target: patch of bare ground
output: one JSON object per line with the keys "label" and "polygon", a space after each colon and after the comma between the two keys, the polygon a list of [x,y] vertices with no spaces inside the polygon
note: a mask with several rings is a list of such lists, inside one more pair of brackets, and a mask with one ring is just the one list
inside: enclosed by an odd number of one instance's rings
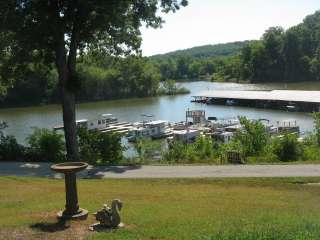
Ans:
{"label": "patch of bare ground", "polygon": [[87,238],[91,233],[88,228],[91,224],[95,222],[95,219],[90,215],[87,220],[71,221],[58,220],[55,216],[51,216],[45,220],[34,223],[28,226],[13,227],[3,228],[0,227],[0,240],[8,240],[12,239],[17,240],[24,240],[28,239],[37,240],[43,239],[50,240],[57,240],[55,239],[64,240],[79,240]]}

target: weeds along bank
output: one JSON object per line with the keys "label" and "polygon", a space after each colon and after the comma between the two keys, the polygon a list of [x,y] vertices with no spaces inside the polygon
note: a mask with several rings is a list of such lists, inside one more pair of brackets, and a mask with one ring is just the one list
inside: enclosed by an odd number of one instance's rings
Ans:
{"label": "weeds along bank", "polygon": [[[246,163],[295,162],[296,161],[320,161],[320,113],[313,113],[315,128],[314,133],[303,139],[299,138],[298,134],[287,133],[277,137],[272,137],[267,131],[261,122],[248,120],[244,117],[239,118],[244,130],[238,130],[233,138],[229,143],[225,144],[214,141],[211,137],[205,136],[198,137],[194,142],[186,144],[177,140],[170,141],[162,140],[153,141],[148,139],[139,139],[133,144],[123,144],[123,135],[116,133],[102,133],[98,131],[89,131],[84,128],[79,128],[78,133],[79,149],[82,160],[94,164],[157,164],[161,163],[166,164],[191,164],[195,163],[208,164],[225,164],[234,160],[229,157],[236,155],[239,162]],[[27,161],[60,162],[65,161],[65,147],[63,135],[52,130],[35,128],[32,134],[26,138],[27,145],[20,145],[14,136],[7,136],[0,132],[0,161]],[[3,125],[2,130],[7,126]]]}

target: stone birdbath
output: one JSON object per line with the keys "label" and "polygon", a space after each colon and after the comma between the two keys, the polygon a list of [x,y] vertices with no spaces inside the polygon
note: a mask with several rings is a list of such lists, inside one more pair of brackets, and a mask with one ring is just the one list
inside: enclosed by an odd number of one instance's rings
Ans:
{"label": "stone birdbath", "polygon": [[58,214],[58,218],[67,219],[84,219],[88,216],[88,211],[85,209],[79,208],[76,181],[76,173],[85,169],[88,167],[88,164],[84,162],[65,162],[67,163],[62,163],[53,165],[52,164],[51,169],[56,172],[65,174],[65,180],[66,202],[65,210],[59,212]]}

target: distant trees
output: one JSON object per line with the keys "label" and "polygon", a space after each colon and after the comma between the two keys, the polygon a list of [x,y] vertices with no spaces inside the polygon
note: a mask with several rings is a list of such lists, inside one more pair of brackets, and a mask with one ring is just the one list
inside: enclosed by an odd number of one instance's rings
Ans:
{"label": "distant trees", "polygon": [[269,27],[265,32],[259,41],[249,41],[216,45],[211,45],[182,50],[162,55],[157,55],[150,58],[160,69],[162,80],[170,79],[183,80],[204,78],[216,81],[237,81],[241,80],[258,83],[261,82],[272,82],[320,80],[320,70],[320,13],[319,11],[314,14],[306,17],[302,23],[285,31],[282,27]]}
{"label": "distant trees", "polygon": [[[162,55],[157,55],[150,57],[150,61],[160,70],[161,76],[161,80],[164,81],[168,79],[183,80],[207,79],[211,79],[212,75],[215,74],[223,76],[229,72],[234,72],[234,59],[239,60],[235,55],[239,54],[240,49],[250,43],[252,41],[246,41],[242,42],[236,42],[223,44],[200,46],[202,47],[195,47],[190,49],[182,50]],[[236,71],[237,73],[239,68],[238,67]]]}
{"label": "distant trees", "polygon": [[121,98],[155,96],[159,87],[160,78],[160,74],[157,68],[156,68],[145,58],[137,57],[117,58],[105,56],[96,61],[92,56],[85,56],[87,57],[79,62],[79,76],[83,79],[82,84],[83,84],[76,98],[81,101],[110,99]]}
{"label": "distant trees", "polygon": [[280,27],[273,27],[268,29],[262,37],[261,41],[254,42],[243,48],[240,55],[242,69],[240,79],[247,79],[253,82],[265,82],[296,81],[319,80],[319,58],[320,36],[320,10],[314,14],[306,17],[302,23],[285,31]]}

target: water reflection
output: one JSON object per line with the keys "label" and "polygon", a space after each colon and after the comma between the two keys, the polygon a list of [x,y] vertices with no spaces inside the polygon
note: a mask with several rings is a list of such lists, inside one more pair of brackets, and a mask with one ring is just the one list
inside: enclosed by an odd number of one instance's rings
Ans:
{"label": "water reflection", "polygon": [[[203,105],[190,102],[192,95],[195,95],[202,91],[209,90],[262,90],[281,89],[320,90],[320,83],[311,82],[305,83],[283,84],[248,84],[226,83],[218,83],[200,82],[181,83],[181,85],[189,89],[191,93],[186,95],[154,97],[154,98],[129,99],[106,101],[77,104],[77,119],[87,118],[90,119],[95,118],[99,115],[105,113],[112,113],[121,121],[142,121],[142,114],[153,114],[155,119],[160,119],[172,121],[181,121],[185,119],[185,109],[205,109],[207,116],[214,116],[222,118],[241,116],[246,116],[253,119],[264,118],[270,119],[273,124],[280,120],[291,119],[296,119],[302,131],[311,131],[313,127],[313,122],[309,113],[301,113],[287,112],[276,110],[269,110],[227,106]],[[62,123],[61,108],[58,104],[45,106],[20,108],[0,109],[0,120],[8,122],[9,127],[6,131],[7,134],[15,135],[20,142],[24,142],[26,136],[32,132],[31,127],[49,128]]]}

